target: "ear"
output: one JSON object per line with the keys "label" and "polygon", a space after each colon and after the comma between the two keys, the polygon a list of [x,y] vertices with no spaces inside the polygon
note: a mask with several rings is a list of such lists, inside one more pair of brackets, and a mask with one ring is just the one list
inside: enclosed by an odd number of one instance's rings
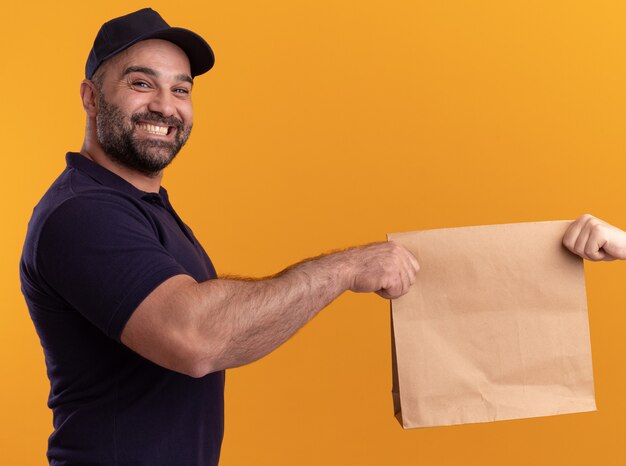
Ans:
{"label": "ear", "polygon": [[80,87],[80,91],[83,107],[85,111],[89,117],[95,117],[97,112],[97,101],[98,91],[96,87],[92,81],[88,80],[83,80]]}

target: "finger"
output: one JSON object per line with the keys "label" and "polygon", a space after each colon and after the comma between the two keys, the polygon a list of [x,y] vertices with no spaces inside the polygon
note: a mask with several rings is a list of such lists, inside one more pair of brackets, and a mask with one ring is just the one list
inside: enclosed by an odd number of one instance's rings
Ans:
{"label": "finger", "polygon": [[623,231],[617,228],[607,224],[606,227],[606,241],[602,246],[605,256],[604,260],[613,260],[626,258],[626,233]]}
{"label": "finger", "polygon": [[376,294],[377,294],[384,298],[389,299],[395,299],[401,296],[400,290],[398,290],[394,288],[389,288],[391,289],[383,289],[376,292]]}
{"label": "finger", "polygon": [[411,287],[414,283],[415,283],[417,274],[417,270],[414,268],[410,268],[408,271],[409,279],[409,283]]}
{"label": "finger", "polygon": [[383,289],[387,295],[393,298],[400,294],[402,287],[402,277],[400,271],[396,271],[396,273],[388,280]]}
{"label": "finger", "polygon": [[420,266],[417,259],[413,253],[411,251],[407,250],[407,252],[408,258],[412,267],[414,271],[414,272],[418,272],[420,268]]}
{"label": "finger", "polygon": [[419,270],[419,264],[417,263],[417,259],[411,254],[409,254],[407,262],[409,271],[411,276],[414,277],[417,273]]}
{"label": "finger", "polygon": [[607,244],[607,235],[605,229],[600,226],[595,225],[592,229],[584,249],[585,254],[589,260],[597,261],[604,260],[607,255],[602,248]]}
{"label": "finger", "polygon": [[419,264],[418,264],[417,260],[411,251],[406,247],[397,243],[389,242],[392,243],[398,247],[398,254],[404,259],[408,260],[415,267],[419,268]]}
{"label": "finger", "polygon": [[407,249],[405,249],[404,258],[404,265],[407,269],[412,280],[413,280],[420,267],[418,262],[415,256]]}
{"label": "finger", "polygon": [[409,269],[400,269],[394,277],[387,283],[385,287],[380,290],[376,291],[376,294],[387,299],[395,299],[401,297],[409,291],[412,283]]}
{"label": "finger", "polygon": [[402,291],[404,295],[405,294],[409,292],[413,286],[415,282],[415,279],[416,273],[413,268],[409,268],[406,272],[405,277],[405,286]]}
{"label": "finger", "polygon": [[576,252],[574,248],[581,231],[591,216],[589,214],[585,214],[574,221],[570,224],[565,233],[563,237],[563,243],[566,248],[573,252]]}
{"label": "finger", "polygon": [[389,290],[390,294],[395,296],[399,296],[403,294],[403,292],[406,287],[407,278],[404,270],[400,269],[396,273],[394,282],[395,286],[394,286],[393,290]]}
{"label": "finger", "polygon": [[393,286],[385,290],[387,295],[394,299],[399,297],[405,294],[407,289],[407,285],[406,279],[403,272],[399,271],[394,281]]}
{"label": "finger", "polygon": [[580,256],[587,259],[589,258],[585,253],[585,249],[587,245],[591,231],[592,226],[590,222],[591,221],[587,221],[581,230],[577,238],[574,246],[573,251]]}
{"label": "finger", "polygon": [[398,255],[396,259],[396,270],[398,274],[398,278],[404,287],[408,283],[410,283],[410,278],[411,272],[414,267],[410,259],[410,254],[406,248],[402,247],[398,251]]}
{"label": "finger", "polygon": [[571,222],[565,232],[562,239],[562,243],[567,249],[571,251],[575,242],[577,236],[577,232],[576,230],[578,226],[578,220]]}
{"label": "finger", "polygon": [[406,294],[409,290],[412,284],[411,280],[410,271],[406,268],[403,272],[402,293],[402,295]]}

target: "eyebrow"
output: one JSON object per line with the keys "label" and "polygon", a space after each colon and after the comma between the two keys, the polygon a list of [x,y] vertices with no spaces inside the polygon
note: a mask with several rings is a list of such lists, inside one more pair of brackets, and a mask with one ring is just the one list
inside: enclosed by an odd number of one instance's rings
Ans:
{"label": "eyebrow", "polygon": [[[126,76],[128,74],[135,72],[142,73],[156,78],[160,76],[160,73],[153,69],[148,67],[140,66],[129,66],[123,72],[122,76]],[[193,81],[192,77],[186,74],[182,73],[175,76],[175,80],[187,82],[193,85]]]}

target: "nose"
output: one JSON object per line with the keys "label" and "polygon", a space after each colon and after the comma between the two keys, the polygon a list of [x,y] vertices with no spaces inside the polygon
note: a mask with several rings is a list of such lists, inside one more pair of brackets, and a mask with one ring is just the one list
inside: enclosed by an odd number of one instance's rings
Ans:
{"label": "nose", "polygon": [[160,114],[164,117],[169,117],[175,114],[176,108],[174,102],[174,98],[168,90],[164,89],[161,89],[153,95],[153,99],[149,102],[148,107],[149,110]]}

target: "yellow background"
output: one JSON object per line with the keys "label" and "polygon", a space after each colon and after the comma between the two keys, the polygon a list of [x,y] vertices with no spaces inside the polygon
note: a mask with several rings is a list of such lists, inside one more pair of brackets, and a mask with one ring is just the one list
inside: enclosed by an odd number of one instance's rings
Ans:
{"label": "yellow background", "polygon": [[[194,90],[195,126],[191,140],[166,175],[165,184],[179,213],[190,224],[221,272],[257,276],[272,273],[303,257],[355,244],[385,239],[386,232],[469,225],[576,218],[587,211],[626,228],[625,196],[626,6],[623,1],[503,1],[349,0],[189,2],[152,2],[168,22],[198,31],[212,44],[218,58],[214,70],[198,79]],[[228,371],[223,466],[336,465],[626,465],[625,263],[585,264],[598,412],[496,423],[403,431],[392,414],[389,303],[372,295],[345,294],[279,350],[251,366]],[[79,150],[85,123],[78,92],[88,51],[101,22],[147,5],[136,1],[72,2],[12,2],[3,13],[1,74],[2,196],[5,213],[2,229],[0,343],[1,391],[0,454],[5,465],[41,465],[51,427],[43,354],[19,290],[18,260],[31,209],[62,168],[66,150]]]}

